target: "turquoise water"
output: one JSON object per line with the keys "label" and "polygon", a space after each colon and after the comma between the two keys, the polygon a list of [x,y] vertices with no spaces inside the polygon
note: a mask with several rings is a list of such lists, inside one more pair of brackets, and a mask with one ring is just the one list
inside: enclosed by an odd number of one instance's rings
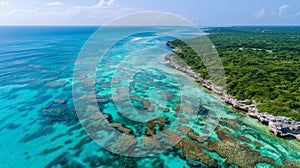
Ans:
{"label": "turquoise water", "polygon": [[[172,51],[164,44],[173,38],[161,33],[179,31],[179,29],[158,27],[148,28],[147,33],[136,34],[122,39],[113,46],[109,50],[102,60],[98,60],[94,75],[96,83],[91,85],[95,90],[98,107],[102,113],[108,116],[107,123],[121,123],[125,129],[130,130],[128,134],[137,137],[137,141],[141,142],[150,134],[165,135],[164,129],[179,134],[184,126],[192,128],[192,132],[200,137],[207,137],[206,141],[200,142],[187,135],[182,135],[186,143],[175,146],[169,145],[163,150],[154,151],[151,156],[143,157],[129,157],[115,154],[98,145],[86,132],[78,120],[73,102],[72,92],[73,76],[74,65],[81,48],[92,34],[96,31],[98,27],[0,27],[0,130],[0,167],[127,167],[201,167],[216,165],[225,167],[238,165],[244,167],[236,158],[243,161],[245,165],[255,162],[257,167],[299,167],[300,145],[299,141],[281,139],[269,133],[266,126],[259,124],[256,120],[222,105],[214,95],[200,87],[184,74],[168,67],[163,58]],[[146,133],[148,121],[156,118],[165,118],[168,122],[161,122],[163,129],[158,128]],[[115,37],[111,35],[120,33],[123,29],[113,29],[110,34],[105,34],[106,38]],[[203,157],[194,157],[199,147],[199,152],[210,157],[209,161]],[[184,32],[181,38],[190,38],[196,34]],[[133,153],[143,155],[146,149],[136,149]],[[105,137],[99,136],[101,141],[107,140],[109,136]],[[168,136],[164,136],[161,142],[168,141]],[[110,146],[118,146],[118,139]],[[182,106],[182,111],[178,110],[178,105]],[[78,60],[85,62],[90,60]],[[92,119],[96,123],[98,119]]]}

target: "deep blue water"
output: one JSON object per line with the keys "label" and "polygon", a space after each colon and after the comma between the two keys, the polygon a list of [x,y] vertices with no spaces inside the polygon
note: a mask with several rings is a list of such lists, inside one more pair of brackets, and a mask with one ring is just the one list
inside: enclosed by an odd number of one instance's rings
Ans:
{"label": "deep blue water", "polygon": [[[89,62],[83,58],[77,59],[81,49],[89,38],[98,28],[94,27],[0,27],[0,143],[0,167],[102,167],[188,167],[192,165],[201,165],[202,161],[192,161],[185,156],[182,151],[174,148],[169,149],[164,152],[148,157],[136,158],[114,154],[101,147],[95,142],[90,137],[82,127],[78,120],[73,102],[72,92],[74,66],[76,62]],[[94,75],[96,79],[94,87],[97,95],[99,110],[109,116],[109,123],[120,123],[131,131],[134,136],[141,137],[145,136],[145,124],[139,124],[128,120],[133,119],[139,120],[162,117],[167,118],[169,123],[164,125],[169,128],[176,119],[175,114],[176,100],[182,98],[192,106],[200,102],[212,114],[222,108],[222,118],[239,120],[244,125],[235,130],[221,124],[221,126],[231,131],[232,136],[242,135],[250,139],[252,143],[247,143],[251,149],[258,151],[261,155],[270,157],[278,164],[283,164],[282,158],[295,161],[300,159],[299,149],[300,143],[294,140],[286,140],[278,138],[268,133],[266,126],[258,124],[256,120],[234,111],[222,105],[211,93],[200,87],[198,91],[194,92],[197,85],[193,80],[185,75],[170,68],[165,64],[164,56],[172,51],[166,46],[166,42],[174,38],[159,34],[170,31],[179,31],[172,28],[165,28],[153,27],[143,33],[133,35],[119,40],[100,61],[96,60],[97,68]],[[142,110],[148,104],[137,100],[142,98],[146,100],[150,99],[155,104],[155,108],[151,110],[147,107],[148,111],[155,111],[150,115],[140,116],[135,119],[136,115],[124,117],[122,111],[131,112],[132,107],[127,104],[112,102],[113,95],[122,96],[121,91],[129,87],[131,101],[126,99],[137,109]],[[218,137],[214,131],[213,123],[208,124],[206,120],[197,121],[192,130],[200,135],[204,134],[202,130],[204,124],[206,129],[211,130],[210,140],[218,141]],[[226,165],[222,156],[207,152],[220,165]],[[110,34],[105,34],[106,39],[123,31],[119,28],[111,30]],[[185,97],[178,93],[180,87],[184,88],[189,91]],[[172,100],[165,100],[163,93],[172,93]],[[193,34],[183,33],[182,37],[190,38]],[[166,107],[171,112],[163,113],[161,107]],[[127,81],[131,74],[134,70],[133,80]],[[145,68],[144,62],[153,63]],[[215,107],[208,106],[211,104],[220,104]],[[256,166],[265,166],[262,162]],[[192,96],[197,92],[199,97]],[[128,29],[136,29],[127,27],[122,30]],[[112,81],[116,82],[110,86]],[[258,148],[257,143],[261,144]]]}

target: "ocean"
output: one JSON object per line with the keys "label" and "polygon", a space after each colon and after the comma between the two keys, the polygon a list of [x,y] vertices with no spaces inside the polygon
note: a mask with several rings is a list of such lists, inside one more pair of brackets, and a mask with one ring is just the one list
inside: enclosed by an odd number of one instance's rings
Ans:
{"label": "ocean", "polygon": [[[199,32],[178,27],[127,27],[109,28],[99,36],[99,27],[57,27],[53,26],[31,27],[8,27],[0,27],[0,156],[0,168],[23,167],[201,167],[217,165],[221,167],[255,165],[259,167],[291,166],[300,167],[300,142],[294,139],[283,139],[269,133],[267,126],[261,124],[256,120],[223,104],[214,94],[199,85],[191,78],[184,74],[173,69],[166,64],[165,56],[173,51],[165,44],[169,41],[175,39],[172,34],[176,33],[181,38],[189,38],[200,35]],[[176,138],[180,137],[176,143],[172,143]],[[124,32],[128,32],[129,36],[125,36]],[[155,141],[148,137],[156,137]],[[111,45],[107,42],[116,42]]]}

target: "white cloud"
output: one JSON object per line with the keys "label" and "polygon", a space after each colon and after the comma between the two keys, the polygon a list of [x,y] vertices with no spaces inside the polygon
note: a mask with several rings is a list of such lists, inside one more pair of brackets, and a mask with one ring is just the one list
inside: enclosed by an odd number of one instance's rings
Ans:
{"label": "white cloud", "polygon": [[0,1],[0,6],[4,6],[8,5],[8,2],[4,1]]}
{"label": "white cloud", "polygon": [[285,10],[289,7],[287,4],[283,4],[283,5],[279,7],[278,12],[279,10],[278,15],[281,17],[283,17],[283,14]]}
{"label": "white cloud", "polygon": [[63,3],[58,1],[54,2],[50,2],[45,4],[47,6],[58,6],[63,5]]}
{"label": "white cloud", "polygon": [[0,21],[0,25],[99,25],[107,23],[117,18],[127,14],[139,11],[139,9],[131,8],[123,8],[116,4],[114,0],[101,0],[96,3],[91,5],[81,6],[63,6],[60,8],[50,8],[40,7],[29,9],[12,9],[8,11],[2,13],[4,17]]}
{"label": "white cloud", "polygon": [[106,4],[108,5],[112,5],[110,4],[114,3],[114,0],[109,0],[110,1]]}
{"label": "white cloud", "polygon": [[105,6],[109,6],[113,4],[114,2],[114,0],[100,0],[98,4],[96,6],[102,7]]}
{"label": "white cloud", "polygon": [[257,18],[261,18],[265,16],[265,9],[260,9],[259,11],[255,13],[255,17]]}
{"label": "white cloud", "polygon": [[68,14],[67,15],[71,16],[75,16],[84,15],[88,17],[91,17],[100,16],[99,14],[103,15],[103,12],[108,12],[113,11],[113,9],[119,8],[118,6],[114,5],[113,4],[114,0],[100,0],[97,4],[88,6],[78,6],[72,7],[67,10],[66,10]]}

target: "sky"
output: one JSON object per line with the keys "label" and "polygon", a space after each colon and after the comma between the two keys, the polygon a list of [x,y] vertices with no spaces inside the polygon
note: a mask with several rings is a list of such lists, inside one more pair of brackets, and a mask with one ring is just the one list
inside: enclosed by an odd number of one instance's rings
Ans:
{"label": "sky", "polygon": [[104,25],[120,17],[133,13],[145,11],[159,11],[172,13],[183,17],[197,25],[204,26],[220,26],[243,25],[300,25],[300,0],[271,0],[253,0],[249,1],[233,0],[157,0],[69,0],[0,0],[0,25]]}

